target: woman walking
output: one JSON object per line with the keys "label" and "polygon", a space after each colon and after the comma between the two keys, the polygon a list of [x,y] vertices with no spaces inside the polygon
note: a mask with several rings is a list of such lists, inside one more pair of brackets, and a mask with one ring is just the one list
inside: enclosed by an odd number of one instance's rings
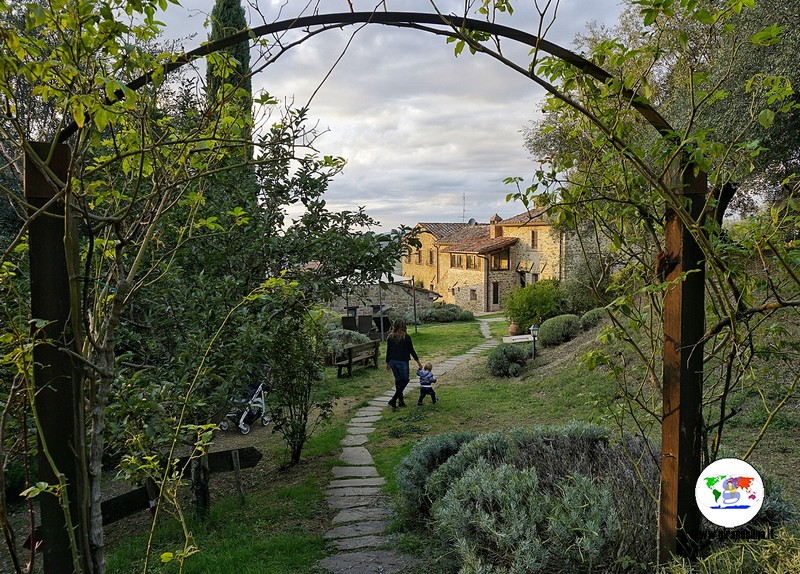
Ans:
{"label": "woman walking", "polygon": [[389,402],[390,407],[405,407],[403,391],[409,382],[409,363],[412,356],[417,363],[418,367],[422,369],[422,365],[414,349],[412,339],[407,333],[406,324],[403,319],[399,318],[394,321],[387,339],[386,370],[393,373],[395,381],[395,394]]}

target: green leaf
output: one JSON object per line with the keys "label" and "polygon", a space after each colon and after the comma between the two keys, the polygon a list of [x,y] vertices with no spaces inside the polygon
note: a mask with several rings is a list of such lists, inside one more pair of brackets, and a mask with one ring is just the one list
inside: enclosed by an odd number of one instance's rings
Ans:
{"label": "green leaf", "polygon": [[103,131],[109,124],[109,115],[107,111],[102,107],[98,107],[94,112],[93,116],[93,120],[99,131]]}
{"label": "green leaf", "polygon": [[707,9],[699,8],[693,15],[696,20],[703,24],[708,25],[714,24],[717,20],[717,16],[711,13]]}
{"label": "green leaf", "polygon": [[85,111],[83,106],[79,100],[73,100],[70,104],[70,109],[76,124],[79,128],[83,128],[85,124]]}
{"label": "green leaf", "polygon": [[780,40],[780,36],[785,28],[774,24],[751,36],[750,41],[754,44],[763,46],[767,46],[775,44]]}
{"label": "green leaf", "polygon": [[769,129],[772,125],[774,121],[775,117],[774,112],[768,109],[764,109],[766,110],[762,110],[758,117],[758,121],[765,129]]}

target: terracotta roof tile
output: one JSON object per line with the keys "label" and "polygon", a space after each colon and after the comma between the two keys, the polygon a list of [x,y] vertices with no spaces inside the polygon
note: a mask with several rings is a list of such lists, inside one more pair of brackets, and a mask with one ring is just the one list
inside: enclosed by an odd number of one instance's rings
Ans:
{"label": "terracotta roof tile", "polygon": [[440,239],[461,229],[469,225],[465,223],[425,223],[421,222],[416,225],[423,228],[432,234],[436,239]]}
{"label": "terracotta roof tile", "polygon": [[439,239],[439,244],[457,244],[465,242],[469,242],[489,237],[490,233],[490,226],[486,224],[477,224],[470,226],[463,227]]}
{"label": "terracotta roof tile", "polygon": [[534,208],[525,212],[503,220],[498,223],[501,225],[522,225],[535,222],[545,222],[547,209],[545,208]]}
{"label": "terracotta roof tile", "polygon": [[519,238],[513,237],[501,237],[491,238],[487,236],[457,243],[442,249],[442,252],[457,253],[468,253],[483,254],[490,253],[511,245],[517,242]]}

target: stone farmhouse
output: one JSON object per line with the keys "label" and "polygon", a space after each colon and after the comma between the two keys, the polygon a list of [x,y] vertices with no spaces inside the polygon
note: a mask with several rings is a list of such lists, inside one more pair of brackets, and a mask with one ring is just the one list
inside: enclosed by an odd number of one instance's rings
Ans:
{"label": "stone farmhouse", "polygon": [[567,252],[570,242],[565,234],[558,231],[548,222],[545,208],[537,208],[504,220],[495,213],[486,225],[472,220],[467,223],[418,223],[416,227],[421,246],[405,256],[402,265],[402,275],[413,278],[416,284],[442,295],[441,301],[455,304],[474,312],[502,311],[502,303],[513,289],[527,285],[542,279],[566,279]]}

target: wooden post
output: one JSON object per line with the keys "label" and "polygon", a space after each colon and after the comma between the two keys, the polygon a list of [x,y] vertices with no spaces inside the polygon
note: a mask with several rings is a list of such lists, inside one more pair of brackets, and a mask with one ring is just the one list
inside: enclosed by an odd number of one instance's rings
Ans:
{"label": "wooden post", "polygon": [[231,459],[232,461],[236,488],[241,504],[245,504],[245,498],[242,481],[239,454],[239,450],[232,450],[231,453]]}
{"label": "wooden post", "polygon": [[[694,495],[695,484],[701,470],[702,388],[703,380],[703,347],[700,343],[704,330],[704,300],[705,268],[701,250],[689,231],[672,209],[667,212],[665,235],[666,280],[675,282],[666,292],[664,300],[664,320],[662,452],[661,485],[659,511],[659,563],[667,563],[673,554],[687,556],[691,554],[699,532],[700,518]],[[693,174],[693,166],[689,165],[674,177],[676,191],[688,201],[687,208],[696,222],[700,217],[707,191],[706,173]],[[683,281],[679,277],[688,272]]]}
{"label": "wooden post", "polygon": [[198,516],[205,518],[209,515],[210,509],[210,501],[209,478],[210,474],[208,456],[204,454],[200,456],[192,459],[190,464],[191,474],[191,481],[193,496],[193,500]]}
{"label": "wooden post", "polygon": [[[160,488],[152,478],[149,477],[145,479],[145,485],[148,501],[149,509],[152,515],[155,515],[159,503],[160,495]],[[105,519],[105,513],[104,515],[104,521]]]}
{"label": "wooden post", "polygon": [[416,276],[412,275],[411,280],[412,291],[413,305],[414,327],[415,333],[417,333],[417,313],[416,296],[415,281],[415,277]]}
{"label": "wooden post", "polygon": [[[45,174],[41,172],[30,155],[26,153],[24,165],[24,191],[26,199],[31,206],[30,216],[51,202],[45,211],[32,219],[29,225],[31,310],[32,318],[48,322],[42,329],[33,328],[37,343],[33,350],[34,367],[33,374],[36,407],[42,431],[38,461],[38,480],[56,485],[59,481],[41,447],[43,441],[58,471],[66,479],[70,513],[80,559],[86,572],[91,571],[91,559],[81,548],[86,548],[88,532],[88,498],[85,494],[86,482],[85,438],[81,378],[64,349],[72,346],[73,338],[70,328],[70,284],[66,265],[65,236],[65,205],[63,199],[52,201],[60,192]],[[73,572],[72,551],[65,515],[56,496],[44,494],[39,496],[44,570],[49,573]],[[57,144],[48,167],[59,180],[67,182],[70,157],[70,146]],[[48,156],[53,144],[31,142],[32,151],[44,161]]]}

